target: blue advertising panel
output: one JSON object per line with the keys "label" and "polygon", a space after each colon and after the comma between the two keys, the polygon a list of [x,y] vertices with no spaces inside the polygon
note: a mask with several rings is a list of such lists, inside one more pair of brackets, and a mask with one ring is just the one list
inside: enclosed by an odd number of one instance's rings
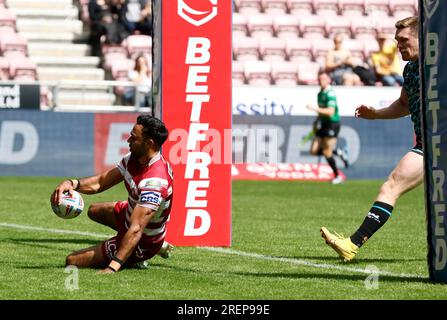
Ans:
{"label": "blue advertising panel", "polygon": [[428,240],[429,248],[428,259],[430,279],[436,282],[447,283],[447,253],[446,214],[446,193],[447,187],[445,179],[447,170],[447,77],[443,71],[447,71],[447,62],[446,58],[447,52],[447,2],[440,0],[420,0],[420,18],[421,22],[420,35],[420,45],[422,81],[422,109],[424,133],[425,157],[425,187]]}
{"label": "blue advertising panel", "polygon": [[[312,129],[312,124],[316,117],[304,116],[233,116],[233,162],[240,163],[266,162],[271,163],[315,163],[319,161],[318,157],[310,155],[310,140],[306,141],[306,137]],[[349,179],[383,179],[387,177],[404,154],[414,145],[412,124],[410,118],[404,118],[393,120],[379,120],[371,121],[350,117],[342,117],[338,145],[347,148],[351,165],[348,169],[341,169]],[[338,165],[343,168],[341,161]]]}
{"label": "blue advertising panel", "polygon": [[20,110],[2,110],[0,114],[0,176],[87,176],[93,174],[93,149],[94,145],[93,134],[94,114],[45,112]]}

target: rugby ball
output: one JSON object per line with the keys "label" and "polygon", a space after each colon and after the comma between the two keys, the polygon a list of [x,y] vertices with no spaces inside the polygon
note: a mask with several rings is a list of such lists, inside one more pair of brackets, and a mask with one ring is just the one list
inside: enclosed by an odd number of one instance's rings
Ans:
{"label": "rugby ball", "polygon": [[67,191],[63,194],[60,200],[60,204],[58,205],[51,204],[54,213],[61,218],[66,219],[71,219],[76,217],[82,213],[84,206],[84,202],[82,197],[77,191],[73,191],[73,193],[71,196]]}

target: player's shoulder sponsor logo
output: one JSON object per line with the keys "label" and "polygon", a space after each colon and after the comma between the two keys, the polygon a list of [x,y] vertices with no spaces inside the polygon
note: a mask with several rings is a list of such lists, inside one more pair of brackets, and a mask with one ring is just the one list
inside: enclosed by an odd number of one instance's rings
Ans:
{"label": "player's shoulder sponsor logo", "polygon": [[155,190],[159,191],[163,189],[164,188],[168,187],[168,182],[166,179],[153,177],[151,178],[141,180],[138,186],[141,190]]}
{"label": "player's shoulder sponsor logo", "polygon": [[178,15],[191,24],[196,26],[200,26],[208,22],[214,18],[217,14],[217,0],[204,0],[211,3],[211,8],[207,11],[200,11],[190,7],[186,2],[191,3],[193,1],[183,0],[178,0]]}
{"label": "player's shoulder sponsor logo", "polygon": [[160,205],[162,200],[162,197],[160,192],[150,191],[145,191],[141,193],[139,198],[139,202],[143,204],[147,204]]}

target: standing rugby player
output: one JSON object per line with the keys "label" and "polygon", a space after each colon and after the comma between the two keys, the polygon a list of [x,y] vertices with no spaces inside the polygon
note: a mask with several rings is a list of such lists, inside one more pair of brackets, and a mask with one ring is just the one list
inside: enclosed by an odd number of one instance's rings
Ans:
{"label": "standing rugby player", "polygon": [[421,131],[419,56],[418,31],[418,17],[410,17],[399,21],[395,25],[396,29],[395,38],[397,42],[397,46],[402,55],[403,60],[408,62],[404,69],[404,82],[400,97],[387,107],[379,110],[363,105],[359,106],[356,110],[356,117],[372,120],[377,119],[394,119],[410,115],[413,123],[416,140],[415,146],[407,153],[402,158],[380,189],[379,193],[366,217],[356,232],[347,238],[331,233],[323,226],[320,231],[327,244],[333,248],[345,262],[352,260],[358,252],[359,248],[376,232],[384,225],[389,218],[398,199],[404,194],[422,183],[424,174],[423,165],[423,149]]}

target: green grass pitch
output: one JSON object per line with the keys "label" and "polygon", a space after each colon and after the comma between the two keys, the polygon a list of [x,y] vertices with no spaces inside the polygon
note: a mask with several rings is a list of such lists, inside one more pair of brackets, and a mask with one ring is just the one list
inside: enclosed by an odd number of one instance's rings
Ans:
{"label": "green grass pitch", "polygon": [[[0,299],[213,299],[274,299],[289,300],[310,299],[447,299],[445,286],[428,282],[426,228],[422,186],[401,198],[388,223],[362,248],[355,261],[348,264],[341,262],[332,250],[325,245],[318,230],[323,225],[349,236],[362,221],[376,195],[382,181],[349,181],[345,184],[334,186],[328,183],[298,182],[262,182],[234,181],[233,186],[233,216],[232,247],[219,249],[183,247],[177,247],[170,259],[164,260],[157,256],[149,262],[150,266],[145,270],[127,270],[111,275],[98,275],[97,270],[79,269],[78,290],[67,290],[65,284],[72,274],[65,272],[64,264],[65,256],[72,251],[95,244],[101,239],[92,235],[54,233],[59,229],[108,235],[113,234],[112,230],[90,221],[85,213],[73,220],[62,220],[52,213],[49,203],[50,194],[60,178],[33,178],[1,177],[0,185]],[[87,206],[93,202],[126,199],[124,187],[120,186],[101,194],[83,197]],[[367,273],[365,269],[378,270],[379,275]],[[33,229],[23,229],[24,225]]]}

